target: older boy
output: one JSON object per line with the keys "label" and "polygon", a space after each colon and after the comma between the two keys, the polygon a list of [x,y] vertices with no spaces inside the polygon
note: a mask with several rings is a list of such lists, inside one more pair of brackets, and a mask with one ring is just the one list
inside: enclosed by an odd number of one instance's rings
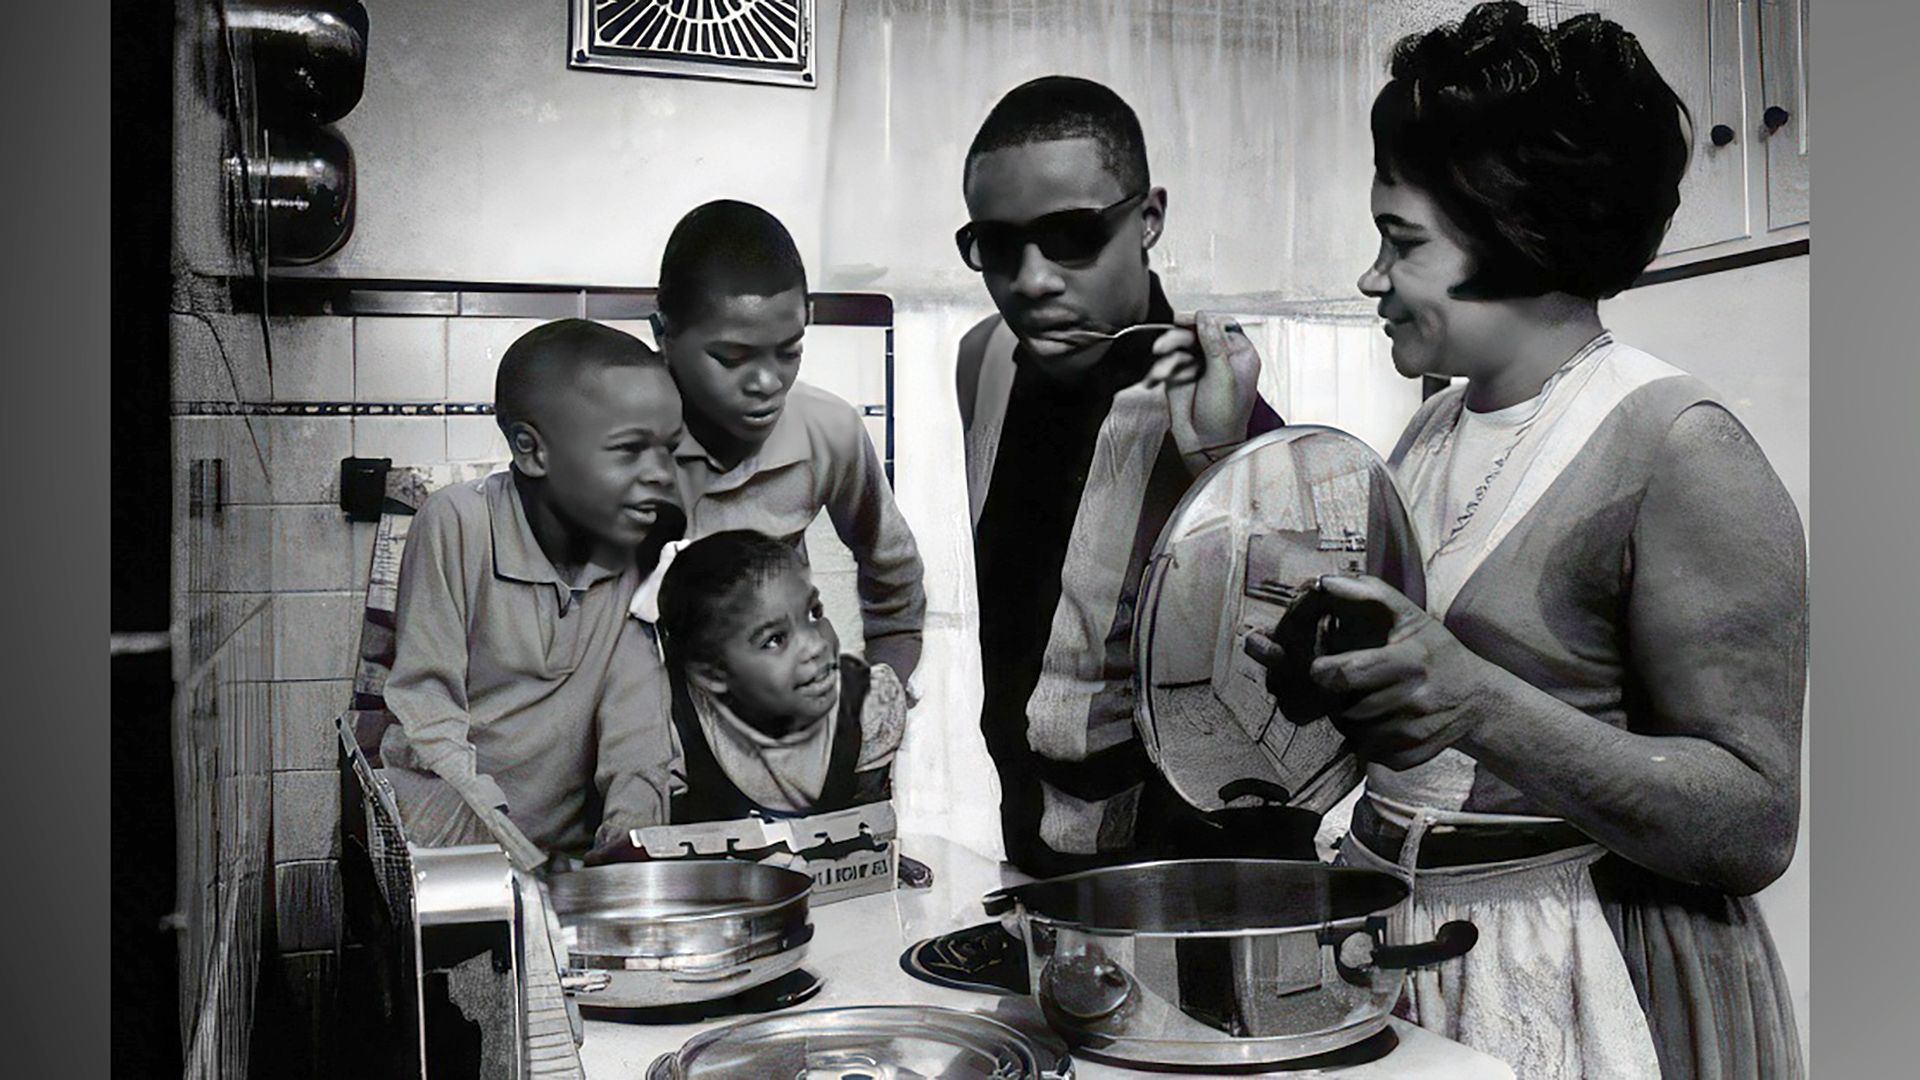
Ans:
{"label": "older boy", "polygon": [[659,355],[631,335],[584,320],[563,320],[530,330],[507,350],[497,374],[496,413],[512,453],[512,470],[435,492],[414,518],[402,559],[396,609],[396,658],[384,693],[395,720],[380,749],[413,840],[429,845],[498,841],[521,869],[533,869],[555,853],[581,854],[593,844],[666,819],[671,742],[668,688],[650,629],[626,616],[632,596],[661,541],[680,524],[672,449],[683,433],[678,393]]}
{"label": "older boy", "polygon": [[[1258,356],[1232,325],[1203,317],[1195,331],[1137,335],[1086,348],[1075,335],[1176,318],[1147,257],[1165,227],[1167,191],[1151,184],[1142,131],[1134,111],[1111,89],[1088,80],[1054,76],[1017,86],[990,111],[967,154],[962,191],[972,220],[956,235],[961,258],[981,275],[998,312],[967,333],[959,346],[957,385],[973,519],[984,679],[982,730],[1001,777],[1003,830],[1009,859],[1030,873],[1054,874],[1143,855],[1179,854],[1197,823],[1153,768],[1135,732],[1130,639],[1141,571],[1160,530],[1197,473],[1252,435],[1281,425],[1255,391]],[[1176,367],[1204,356],[1200,378],[1167,379]],[[1298,850],[1312,858],[1310,819],[1302,821]]]}
{"label": "older boy", "polygon": [[866,661],[889,665],[903,682],[909,679],[921,653],[925,606],[921,560],[859,415],[850,403],[796,380],[808,315],[806,274],[788,230],[769,212],[747,203],[722,199],[695,208],[678,223],[665,246],[658,286],[659,340],[686,405],[687,437],[676,452],[689,506],[688,538],[734,529],[753,529],[801,547],[805,531],[824,508],[857,564]]}

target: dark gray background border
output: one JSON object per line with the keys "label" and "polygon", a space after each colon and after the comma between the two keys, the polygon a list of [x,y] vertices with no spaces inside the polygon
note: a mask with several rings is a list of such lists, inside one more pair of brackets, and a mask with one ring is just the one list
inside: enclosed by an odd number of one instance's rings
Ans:
{"label": "dark gray background border", "polygon": [[1915,680],[1920,674],[1920,576],[1915,572],[1920,520],[1920,358],[1915,357],[1920,258],[1920,147],[1911,120],[1920,97],[1913,44],[1920,40],[1920,4],[1820,0],[1811,13],[1810,99],[1821,105],[1821,146],[1813,152],[1819,237],[1812,257],[1812,519],[1810,526],[1812,627],[1811,734],[1812,1056],[1821,1077],[1890,1077],[1920,1072],[1911,1006],[1920,1002],[1920,934],[1911,915],[1920,891],[1914,796],[1920,759]]}
{"label": "dark gray background border", "polygon": [[[0,485],[4,508],[5,612],[0,728],[5,734],[0,811],[9,832],[4,850],[7,1038],[0,1055],[0,1072],[16,1076],[108,1076],[109,871],[109,662],[105,642],[109,627],[109,166],[108,5],[77,3],[10,7],[5,62],[0,64],[0,147],[5,236],[0,394],[8,476]],[[170,183],[170,163],[153,161],[151,183]],[[172,813],[171,807],[121,807],[119,814]]]}
{"label": "dark gray background border", "polygon": [[[1920,456],[1920,359],[1914,355],[1920,300],[1920,145],[1912,121],[1920,96],[1913,44],[1920,41],[1920,5],[1818,0],[1809,73],[1820,105],[1818,268],[1813,279],[1815,487],[1812,532],[1813,680],[1814,1059],[1819,1077],[1910,1076],[1919,1057],[1904,1006],[1919,1000],[1920,937],[1911,912],[1920,892],[1914,799],[1920,735],[1914,716],[1920,586],[1914,554]],[[109,436],[106,5],[25,5],[11,12],[5,102],[7,260],[4,428],[13,468],[8,483],[6,681],[7,781],[0,795],[8,830],[9,1019],[18,1033],[0,1057],[8,1075],[107,1076],[108,1041],[100,1036],[109,958],[107,716],[108,510],[104,498]],[[171,808],[118,806],[115,815],[169,813]],[[167,183],[167,162],[154,161],[152,183]]]}

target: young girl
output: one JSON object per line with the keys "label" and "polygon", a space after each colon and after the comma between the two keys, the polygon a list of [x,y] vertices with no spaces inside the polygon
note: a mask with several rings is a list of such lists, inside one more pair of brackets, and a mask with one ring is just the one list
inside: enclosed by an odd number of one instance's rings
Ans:
{"label": "young girl", "polygon": [[658,617],[673,694],[672,716],[681,750],[685,791],[674,796],[670,816],[674,824],[744,818],[755,812],[770,818],[811,815],[887,799],[891,795],[890,767],[902,735],[908,698],[891,667],[840,653],[838,638],[798,553],[787,543],[751,530],[712,533],[679,550],[663,574],[658,599]]}

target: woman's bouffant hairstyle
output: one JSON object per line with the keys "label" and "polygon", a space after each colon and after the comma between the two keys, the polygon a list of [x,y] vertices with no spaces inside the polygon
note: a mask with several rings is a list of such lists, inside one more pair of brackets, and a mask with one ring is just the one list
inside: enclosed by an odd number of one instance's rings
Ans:
{"label": "woman's bouffant hairstyle", "polygon": [[1460,298],[1492,300],[1562,292],[1593,299],[1610,298],[1632,283],[1654,258],[1679,203],[1679,183],[1688,163],[1692,131],[1689,113],[1630,32],[1599,15],[1578,15],[1547,30],[1530,22],[1523,4],[1493,1],[1475,6],[1460,23],[1401,39],[1392,52],[1389,82],[1375,100],[1371,116],[1376,174],[1383,183],[1408,182],[1425,192],[1464,235],[1476,269],[1451,291]]}
{"label": "woman's bouffant hairstyle", "polygon": [[719,652],[719,638],[740,589],[764,583],[782,573],[805,568],[805,561],[792,545],[754,530],[731,530],[708,535],[682,548],[667,568],[659,588],[657,625],[669,661],[677,666],[693,661],[710,662]]}

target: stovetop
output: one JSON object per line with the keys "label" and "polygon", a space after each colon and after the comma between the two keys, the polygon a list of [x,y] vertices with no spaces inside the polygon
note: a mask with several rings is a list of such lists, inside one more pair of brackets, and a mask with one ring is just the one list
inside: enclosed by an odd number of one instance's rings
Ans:
{"label": "stovetop", "polygon": [[823,984],[820,978],[800,968],[760,986],[752,987],[728,998],[651,1007],[614,1007],[593,1005],[588,997],[575,998],[583,1018],[641,1025],[679,1025],[733,1019],[783,1010],[809,1001],[821,991]]}

